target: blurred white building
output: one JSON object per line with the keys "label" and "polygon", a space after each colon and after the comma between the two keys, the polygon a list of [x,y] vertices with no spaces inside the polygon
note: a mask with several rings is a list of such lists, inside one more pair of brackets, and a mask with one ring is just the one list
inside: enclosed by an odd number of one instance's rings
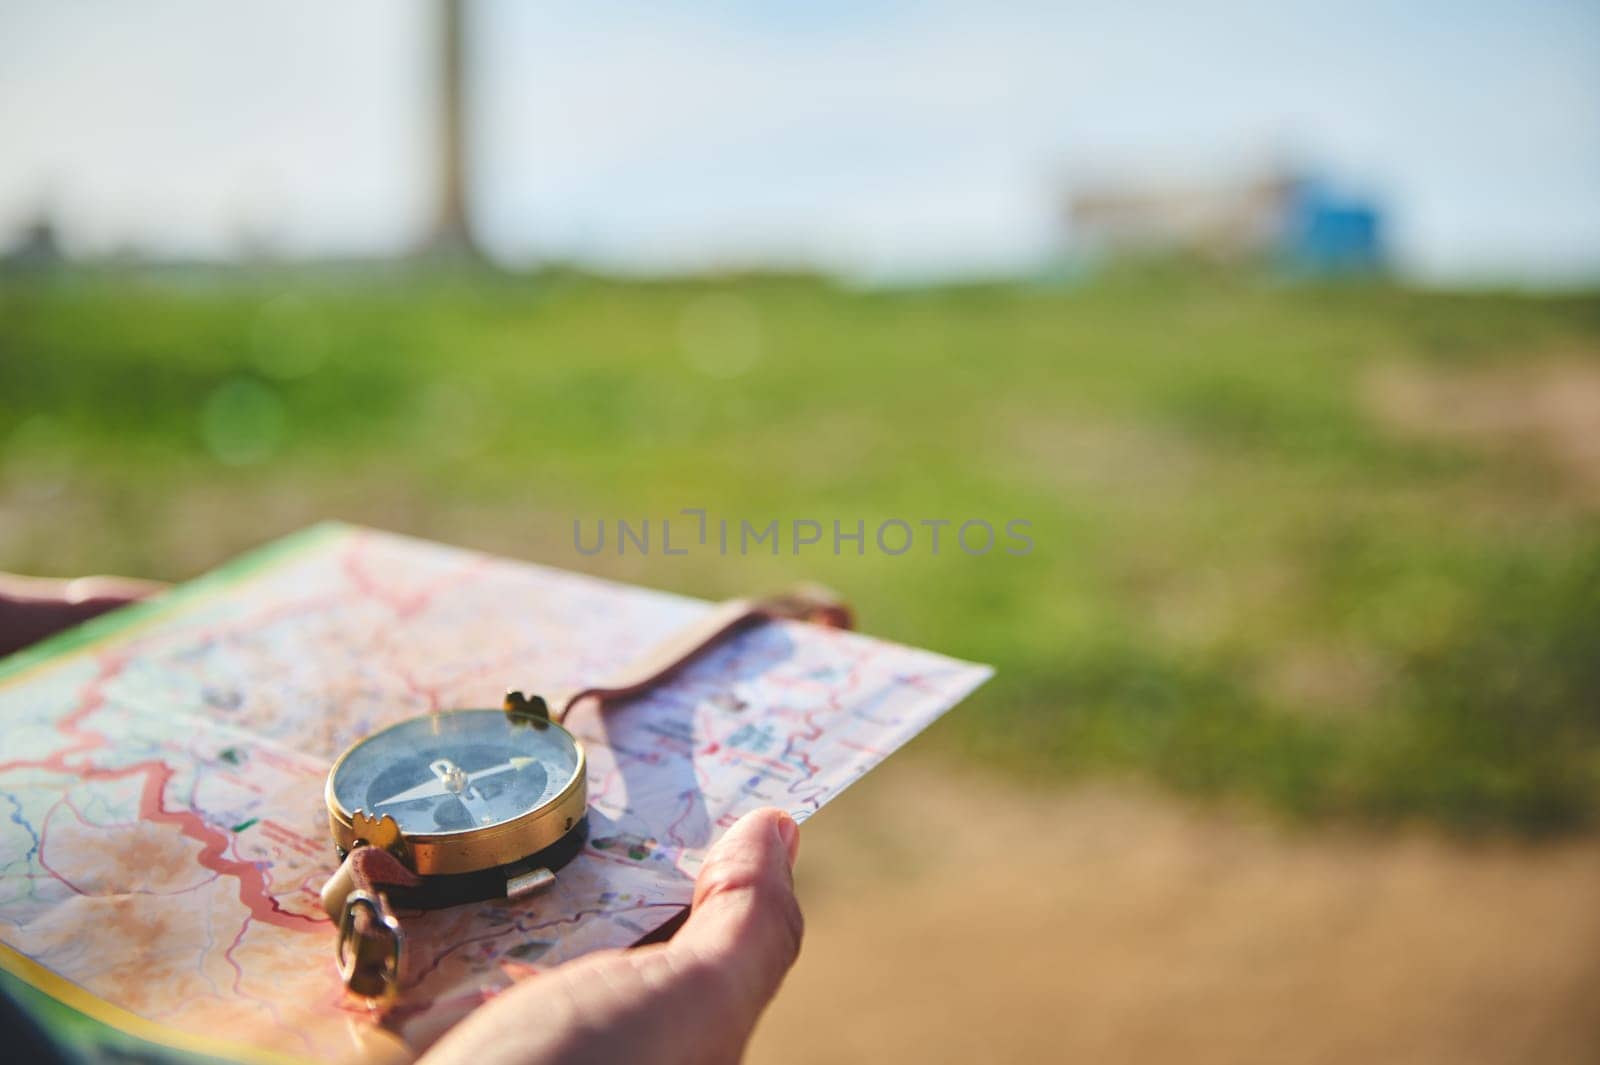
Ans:
{"label": "blurred white building", "polygon": [[1385,263],[1384,212],[1370,199],[1338,193],[1329,181],[1286,171],[1231,182],[1149,183],[1126,180],[1087,185],[1067,194],[1068,238],[1074,251],[1095,258],[1118,257],[1192,256],[1222,263],[1257,262],[1316,272],[1378,269]]}

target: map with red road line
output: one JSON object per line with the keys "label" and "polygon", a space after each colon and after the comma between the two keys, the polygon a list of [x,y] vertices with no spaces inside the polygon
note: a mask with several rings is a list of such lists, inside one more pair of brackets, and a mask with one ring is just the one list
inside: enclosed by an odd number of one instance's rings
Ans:
{"label": "map with red road line", "polygon": [[507,687],[560,692],[601,677],[710,609],[703,602],[349,526],[323,524],[0,665],[0,966],[49,993],[105,1005],[102,1013],[224,1056],[403,1061],[501,988],[586,952],[631,944],[683,911],[705,849],[744,811],[775,804],[802,821],[989,677],[989,669],[863,636],[789,622],[755,627],[713,650],[650,695],[602,711],[582,706],[566,722],[588,749],[590,841],[549,890],[527,900],[455,907],[407,919],[411,982],[399,1007],[380,1016],[344,995],[332,962],[334,932],[318,901],[318,888],[336,866],[321,793],[329,764],[351,741],[398,720],[435,709],[497,705]]}

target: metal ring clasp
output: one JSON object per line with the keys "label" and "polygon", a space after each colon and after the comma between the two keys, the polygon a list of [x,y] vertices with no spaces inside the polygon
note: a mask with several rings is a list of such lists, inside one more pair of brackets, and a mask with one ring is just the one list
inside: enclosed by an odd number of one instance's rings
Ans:
{"label": "metal ring clasp", "polygon": [[[339,973],[347,989],[364,997],[378,999],[392,998],[398,993],[404,940],[399,922],[388,910],[380,895],[364,890],[355,890],[346,897],[341,914],[336,956]],[[365,932],[357,932],[355,910],[365,907],[371,919]]]}

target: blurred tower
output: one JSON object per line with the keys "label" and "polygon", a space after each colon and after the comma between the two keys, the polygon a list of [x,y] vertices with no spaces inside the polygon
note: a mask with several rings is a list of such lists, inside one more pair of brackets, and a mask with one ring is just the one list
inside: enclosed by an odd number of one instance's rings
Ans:
{"label": "blurred tower", "polygon": [[439,136],[438,196],[431,233],[425,248],[426,253],[438,258],[477,261],[483,258],[472,231],[469,209],[469,169],[467,135],[467,50],[465,0],[441,0],[439,46],[440,72],[439,108],[437,116]]}

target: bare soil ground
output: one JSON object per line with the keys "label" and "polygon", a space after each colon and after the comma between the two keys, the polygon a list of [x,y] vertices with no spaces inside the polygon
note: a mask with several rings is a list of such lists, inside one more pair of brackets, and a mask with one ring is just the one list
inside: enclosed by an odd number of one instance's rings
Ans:
{"label": "bare soil ground", "polygon": [[806,826],[798,878],[809,926],[802,959],[758,1031],[748,1059],[757,1065],[842,1061],[1202,1062],[1570,1062],[1600,1059],[1600,838],[1546,843],[1450,840],[1420,829],[1390,832],[1276,825],[1248,811],[1194,807],[1142,788],[1101,785],[1037,792],[982,772],[913,756],[886,765]]}
{"label": "bare soil ground", "polygon": [[1600,506],[1600,364],[1590,352],[1586,357],[1553,357],[1513,365],[1446,371],[1415,364],[1393,364],[1379,367],[1365,382],[1366,403],[1383,423],[1405,433],[1473,445],[1492,452],[1530,453],[1558,472],[1576,501]]}

